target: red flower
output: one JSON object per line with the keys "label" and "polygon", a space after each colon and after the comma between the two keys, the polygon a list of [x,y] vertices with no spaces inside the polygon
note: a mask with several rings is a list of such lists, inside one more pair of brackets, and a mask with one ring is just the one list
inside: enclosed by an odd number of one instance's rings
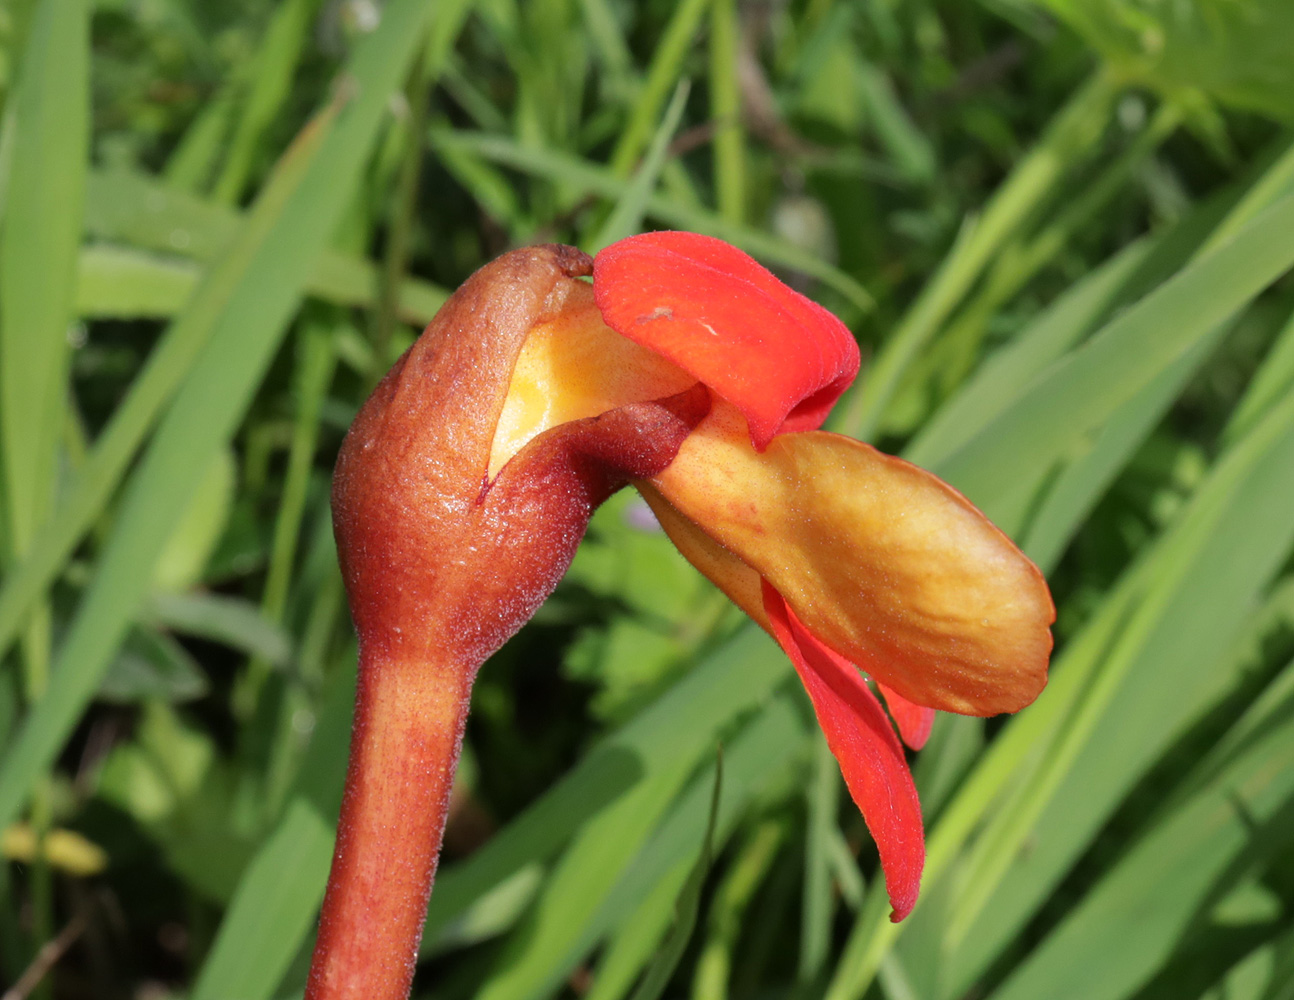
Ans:
{"label": "red flower", "polygon": [[656,233],[617,242],[592,261],[572,248],[536,248],[512,253],[475,274],[380,385],[357,419],[340,455],[334,489],[335,526],[362,657],[356,728],[337,848],[308,997],[403,996],[407,991],[474,670],[528,618],[557,583],[596,504],[627,481],[634,481],[681,552],[778,641],[798,671],[853,796],[877,842],[896,921],[915,905],[924,857],[921,812],[899,739],[858,669],[874,677],[907,744],[922,745],[937,709],[979,715],[1019,710],[1044,686],[1054,608],[1038,570],[966,500],[932,475],[853,440],[816,430],[859,369],[858,348],[841,322],[722,241],[686,233]]}
{"label": "red flower", "polygon": [[[900,744],[856,667],[875,677],[905,740],[916,750],[926,741],[936,708],[978,716],[1014,711],[1032,702],[1045,684],[1053,610],[1046,586],[1036,568],[966,500],[934,476],[858,442],[816,430],[859,369],[859,349],[839,319],[785,285],[743,253],[719,240],[690,233],[663,232],[629,238],[604,250],[594,261],[593,299],[609,330],[595,321],[563,326],[560,339],[526,341],[509,397],[564,398],[563,381],[534,381],[528,365],[537,354],[577,359],[581,377],[604,388],[588,412],[611,410],[634,372],[652,373],[636,387],[643,398],[680,390],[698,380],[712,395],[711,410],[662,471],[636,484],[684,555],[778,640],[798,670],[852,794],[877,840],[897,921],[916,901],[924,855],[920,809]],[[612,330],[647,350],[632,358]],[[533,434],[559,421],[532,421]]]}

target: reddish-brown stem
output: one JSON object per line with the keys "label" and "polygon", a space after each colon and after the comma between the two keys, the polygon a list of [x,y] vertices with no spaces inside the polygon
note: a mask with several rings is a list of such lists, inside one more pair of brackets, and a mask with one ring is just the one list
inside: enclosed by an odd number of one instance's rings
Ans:
{"label": "reddish-brown stem", "polygon": [[409,993],[429,894],[434,878],[476,665],[379,660],[362,652],[351,753],[330,879],[304,1000],[405,1000]]}
{"label": "reddish-brown stem", "polygon": [[599,322],[578,304],[589,296],[580,280],[593,263],[574,248],[548,246],[515,251],[479,271],[455,294],[365,403],[341,449],[334,479],[333,512],[340,562],[361,647],[359,692],[345,796],[306,1000],[404,1000],[408,996],[425,910],[436,866],[475,668],[526,622],[563,574],[594,508],[629,479],[659,474],[710,408],[708,391],[699,384],[659,400],[631,402],[542,431],[489,479],[493,439],[524,340],[538,324]]}

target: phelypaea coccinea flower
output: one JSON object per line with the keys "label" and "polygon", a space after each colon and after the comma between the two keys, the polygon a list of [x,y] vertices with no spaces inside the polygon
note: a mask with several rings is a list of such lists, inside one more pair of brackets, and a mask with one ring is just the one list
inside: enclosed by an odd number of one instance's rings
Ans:
{"label": "phelypaea coccinea flower", "polygon": [[860,367],[857,346],[842,322],[723,241],[688,233],[662,232],[625,239],[591,258],[574,248],[551,245],[515,250],[480,269],[460,288],[364,404],[342,448],[333,484],[334,527],[360,654],[355,727],[336,847],[307,993],[309,1000],[407,997],[476,670],[531,616],[564,574],[595,506],[628,482],[636,485],[679,550],[778,641],[796,667],[850,791],[876,841],[896,921],[915,905],[925,856],[921,812],[901,743],[863,673],[873,678],[904,741],[915,749],[925,741],[936,709],[981,716],[1020,710],[1045,686],[1054,611],[1043,577],[1006,537],[957,492],[924,470],[846,437],[816,430]]}

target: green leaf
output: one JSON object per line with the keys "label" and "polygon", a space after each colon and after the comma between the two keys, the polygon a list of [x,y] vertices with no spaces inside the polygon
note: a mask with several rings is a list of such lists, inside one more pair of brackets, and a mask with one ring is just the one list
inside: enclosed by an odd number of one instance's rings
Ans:
{"label": "green leaf", "polygon": [[1123,297],[1126,289],[1152,251],[1153,237],[1130,245],[1071,287],[1011,342],[989,358],[975,376],[927,422],[904,452],[904,457],[925,468],[938,468],[979,433],[994,418],[1006,411],[1033,379],[1085,337]]}
{"label": "green leaf", "polygon": [[207,678],[196,660],[178,643],[168,636],[149,629],[135,628],[129,634],[118,656],[108,670],[97,692],[97,697],[112,702],[127,703],[153,699],[174,703],[194,700],[205,695],[209,689]]}
{"label": "green leaf", "polygon": [[199,478],[196,491],[187,504],[159,556],[153,574],[153,587],[161,591],[180,592],[188,589],[201,581],[206,566],[227,525],[235,489],[236,470],[234,457],[227,448],[217,452]]}
{"label": "green leaf", "polygon": [[179,312],[199,282],[202,269],[193,263],[127,247],[107,245],[93,245],[82,248],[77,263],[76,314],[85,318],[122,318],[169,317]]}
{"label": "green leaf", "polygon": [[902,104],[888,75],[874,64],[858,58],[854,64],[859,88],[870,116],[872,128],[905,180],[923,185],[931,182],[935,176],[936,162],[932,146],[915,124]]}
{"label": "green leaf", "polygon": [[642,90],[630,111],[629,119],[620,132],[619,138],[610,160],[611,172],[615,177],[627,177],[648,143],[652,129],[671,90],[675,88],[689,50],[710,0],[683,0],[673,8],[672,16],[655,49]]}
{"label": "green leaf", "polygon": [[[763,818],[749,830],[739,851],[735,853],[712,897],[707,923],[709,932],[695,964],[692,995],[696,1000],[721,1000],[729,994],[734,958],[751,905],[777,860],[786,836],[788,824],[781,818]],[[847,852],[847,863],[857,882],[856,860]]]}
{"label": "green leaf", "polygon": [[162,175],[171,189],[197,194],[206,190],[224,147],[236,108],[237,87],[233,81],[226,81],[221,88],[204,106],[202,110],[185,131],[180,141],[163,168]]}
{"label": "green leaf", "polygon": [[1179,396],[1187,382],[1213,353],[1230,327],[1224,323],[1194,343],[1188,351],[1157,374],[1135,395],[1112,414],[1104,427],[1084,443],[1086,449],[1069,457],[1068,464],[1048,485],[1020,538],[1020,547],[1046,574],[1053,570],[1073,535],[1109,485]]}
{"label": "green leaf", "polygon": [[[753,803],[805,756],[811,723],[806,720],[799,684],[791,682],[731,737],[724,752],[724,796],[718,812],[716,843],[725,843]],[[705,833],[715,766],[711,763],[696,776],[603,905],[593,932],[600,936],[607,927],[623,923],[653,886],[681,861],[690,861],[692,848]]]}
{"label": "green leaf", "polygon": [[967,219],[952,249],[884,344],[856,391],[858,412],[847,431],[867,441],[876,434],[904,376],[1008,239],[1016,235],[1028,218],[1059,186],[1068,170],[1093,151],[1110,115],[1118,85],[1107,75],[1098,73],[1072,95],[1067,105],[1054,118],[1043,137],[998,188],[979,219]]}
{"label": "green leaf", "polygon": [[592,987],[587,995],[590,1000],[620,1000],[628,995],[657,950],[669,929],[693,866],[681,861],[666,876],[661,879],[633,913],[623,921],[610,940],[597,966]]}
{"label": "green leaf", "polygon": [[[283,815],[250,860],[239,881],[207,957],[197,977],[192,1000],[222,1000],[233,995],[243,1000],[269,1000],[314,926],[326,886],[340,804],[353,712],[356,674],[353,654],[346,669],[337,670],[326,689],[317,725],[312,734],[307,758],[288,799]],[[265,914],[273,914],[273,923],[265,923]]]}
{"label": "green leaf", "polygon": [[5,581],[0,593],[0,649],[8,648],[27,612],[51,581],[96,516],[101,512],[160,413],[192,368],[219,323],[221,311],[247,274],[247,261],[263,244],[269,231],[278,223],[286,201],[297,189],[335,117],[330,111],[299,137],[262,193],[228,259],[212,271],[165,334],[73,478],[60,505],[34,541],[29,555]]}
{"label": "green leaf", "polygon": [[[107,282],[120,279],[142,284],[151,280],[168,281],[167,288],[175,298],[158,300],[159,305],[172,301],[170,309],[140,315],[167,315],[178,310],[187,297],[175,289],[176,255],[208,264],[219,259],[248,222],[245,213],[168,187],[145,175],[118,170],[91,172],[87,194],[87,231],[101,241],[127,245],[119,248],[91,246],[82,251],[81,276],[91,287],[77,292],[83,308],[91,314],[131,315],[112,311],[117,296],[126,296],[127,290],[104,287]],[[375,306],[377,299],[380,267],[373,262],[324,246],[312,261],[306,287],[313,296],[341,305]],[[449,296],[446,291],[419,279],[406,279],[401,285],[400,318],[424,326]],[[149,262],[156,268],[169,267],[167,276],[150,280]],[[161,259],[144,254],[129,257],[126,246],[165,256]]]}
{"label": "green leaf", "polygon": [[216,749],[207,734],[185,723],[175,711],[160,701],[152,700],[143,705],[132,741],[118,745],[111,750],[97,776],[97,794],[144,824],[154,824],[166,820],[199,792],[214,763]]}
{"label": "green leaf", "polygon": [[254,160],[266,131],[290,95],[291,84],[318,0],[287,0],[275,9],[266,28],[262,44],[256,54],[245,100],[239,108],[233,133],[230,139],[223,168],[213,188],[216,201],[236,204],[254,167]]}
{"label": "green leaf", "polygon": [[[705,837],[707,804],[714,810],[712,790],[717,779],[713,766],[691,781],[686,791],[668,808],[650,809],[652,784],[644,781],[588,822],[579,832],[554,871],[530,919],[518,931],[479,995],[493,999],[542,997],[615,926],[631,916],[680,863],[691,865],[697,841]],[[803,744],[803,721],[791,699],[783,694],[750,720],[732,740],[725,755],[724,799],[718,809],[714,839],[723,844],[756,793],[798,753]],[[691,769],[688,765],[663,774],[662,780],[680,776],[686,780]],[[670,954],[670,942],[662,954]]]}
{"label": "green leaf", "polygon": [[277,666],[287,666],[292,654],[292,638],[283,628],[266,618],[259,607],[246,600],[212,593],[193,592],[188,594],[170,593],[154,593],[145,606],[141,616],[149,623],[186,635],[221,643],[250,655],[258,656]]}
{"label": "green leaf", "polygon": [[[650,776],[683,770],[685,775],[726,724],[763,703],[790,672],[789,663],[762,633],[749,626],[742,634],[712,655],[634,720],[588,754],[566,777],[465,861],[441,870],[431,897],[423,942],[424,954],[506,930],[535,887],[537,869],[559,851],[582,825]],[[336,816],[351,716],[344,690],[330,703],[315,731],[296,794],[306,796],[323,815]],[[242,995],[248,1000],[263,1000],[278,982],[265,970],[281,968],[300,947],[301,937],[279,935],[274,938],[274,960],[262,969],[257,988]],[[252,884],[245,876],[237,894],[253,900],[275,898],[289,889],[271,872]],[[313,919],[320,896],[300,891],[291,898]],[[314,874],[317,894],[322,894],[328,871],[328,857],[320,858]],[[232,910],[218,936],[242,934]],[[311,923],[298,915],[284,921],[305,934]],[[219,980],[239,974],[233,968],[208,973]],[[221,949],[221,965],[237,961],[234,951]]]}
{"label": "green leaf", "polygon": [[1218,663],[1294,542],[1294,510],[1287,502],[1294,488],[1294,399],[1289,397],[1240,443],[1229,449],[1167,534],[1126,573],[1053,665],[1050,684],[1031,708],[1012,719],[941,814],[927,842],[926,890],[950,873],[980,821],[991,816],[954,883],[953,913],[921,908],[903,925],[886,925],[882,908],[868,904],[856,925],[827,995],[834,1000],[856,997],[871,980],[898,931],[934,918],[945,922],[943,993],[964,991],[1037,908],[1136,779],[1178,734],[1225,691],[1236,675],[1218,669]]}
{"label": "green leaf", "polygon": [[989,422],[1013,406],[1038,376],[1122,308],[1143,297],[1179,271],[1193,256],[1221,245],[1289,189],[1294,168],[1294,146],[1282,141],[1239,187],[1206,200],[1169,228],[1136,241],[1073,284],[1009,343],[990,357],[967,383],[936,413],[904,451],[905,457],[923,467],[938,469],[960,448],[982,433]]}
{"label": "green leaf", "polygon": [[484,1000],[518,1000],[546,995],[580,958],[576,946],[581,932],[645,842],[690,774],[690,766],[685,765],[647,776],[583,824],[544,887],[536,906],[494,964],[491,977],[477,995]]}
{"label": "green leaf", "polygon": [[805,875],[800,933],[800,952],[797,978],[802,982],[814,982],[823,969],[828,956],[831,928],[836,903],[832,890],[832,851],[839,834],[838,822],[842,782],[839,766],[824,737],[820,735],[814,742],[812,778],[806,790],[808,821],[805,841]]}
{"label": "green leaf", "polygon": [[1223,436],[1228,442],[1237,440],[1250,430],[1265,413],[1294,390],[1294,315],[1292,315],[1279,334],[1264,364],[1250,384],[1231,415]]}
{"label": "green leaf", "polygon": [[[202,278],[203,268],[188,260],[122,246],[99,244],[82,247],[77,266],[76,313],[83,318],[169,318],[180,313]],[[318,260],[307,287],[311,295],[335,304],[372,308],[376,305],[377,267],[371,262],[327,250]],[[398,314],[402,321],[421,327],[428,323],[449,295],[445,290],[417,278],[406,278],[401,285]]]}
{"label": "green leaf", "polygon": [[710,115],[717,128],[713,143],[714,155],[713,177],[714,197],[720,215],[734,224],[741,224],[746,212],[747,172],[741,106],[739,66],[738,20],[736,0],[711,0],[710,9],[709,67]]}

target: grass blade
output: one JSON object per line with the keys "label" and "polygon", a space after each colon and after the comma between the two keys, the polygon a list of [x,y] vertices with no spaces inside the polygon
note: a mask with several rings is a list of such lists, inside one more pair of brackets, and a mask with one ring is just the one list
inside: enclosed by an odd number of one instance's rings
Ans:
{"label": "grass blade", "polygon": [[594,254],[611,243],[635,233],[640,229],[645,207],[659,180],[661,171],[664,166],[670,142],[678,129],[690,90],[690,83],[685,80],[679,83],[652,140],[644,159],[589,249],[589,253]]}
{"label": "grass blade", "polygon": [[791,668],[780,652],[760,631],[749,626],[674,686],[652,706],[582,760],[562,781],[466,861],[440,874],[430,903],[424,940],[430,942],[475,900],[534,861],[544,861],[556,853],[585,818],[658,769],[671,769],[696,760],[717,737],[721,727],[740,714],[760,705],[787,676]]}
{"label": "grass blade", "polygon": [[[1130,570],[1054,666],[1052,681],[1035,704],[1011,721],[942,814],[928,841],[927,890],[947,873],[992,803],[999,803],[988,830],[978,839],[968,882],[959,880],[959,912],[949,917],[967,938],[951,958],[951,976],[962,990],[1039,903],[1130,784],[1181,729],[1213,699],[1229,680],[1217,670],[1217,659],[1294,542],[1294,520],[1286,498],[1294,491],[1294,401],[1292,397],[1226,454],[1167,535]],[[883,909],[869,905],[859,919],[827,994],[829,1000],[850,1000],[862,994],[903,925],[886,924]],[[1037,845],[1027,859],[1017,853],[1021,841],[1033,831]],[[1165,702],[1162,685],[1171,676],[1175,696]]]}
{"label": "grass blade", "polygon": [[[204,268],[189,261],[115,245],[98,244],[82,247],[78,260],[75,311],[80,317],[109,319],[170,318],[180,313],[201,281]],[[317,262],[305,288],[309,294],[336,305],[374,308],[377,303],[378,267],[370,261],[340,253],[326,252]],[[425,326],[448,297],[448,291],[420,279],[407,277],[401,282],[397,312],[399,320],[418,327]]]}
{"label": "grass blade", "polygon": [[1152,251],[1155,240],[1142,240],[1125,248],[1062,295],[1012,342],[990,357],[977,373],[925,424],[903,454],[908,460],[927,468],[937,468],[978,434],[993,419],[1008,409],[1030,382],[1093,330],[1122,298]]}
{"label": "grass blade", "polygon": [[1083,152],[1091,150],[1106,122],[1118,88],[1112,78],[1099,73],[1074,95],[1034,150],[1022,161],[995,194],[984,213],[954,249],[881,350],[862,383],[858,415],[850,433],[865,440],[872,437],[880,427],[884,414],[906,371],[982,273],[1005,241],[1014,235],[1043,200],[1052,196],[1061,179]]}
{"label": "grass blade", "polygon": [[[1174,965],[1217,946],[1208,937],[1213,906],[1250,873],[1261,870],[1265,862],[1288,844],[1288,831],[1294,820],[1294,769],[1289,768],[1289,747],[1294,744],[1294,702],[1287,696],[1268,717],[1258,722],[1241,753],[1193,795],[1155,822],[1119,863],[994,995],[1002,1000],[1020,1000],[1044,994],[1056,1000],[1115,1000],[1136,994],[1151,978],[1169,975]],[[1198,985],[1200,972],[1197,966],[1190,977]],[[1201,769],[1213,768],[1212,759],[1201,762]],[[1294,677],[1294,664],[1284,672]]]}
{"label": "grass blade", "polygon": [[740,225],[745,218],[746,180],[745,142],[741,117],[741,97],[739,89],[737,0],[711,0],[709,59],[710,118],[717,124],[713,144],[714,165],[713,169],[714,197],[719,214],[731,223]]}
{"label": "grass blade", "polygon": [[[1294,521],[1287,500],[1294,488],[1294,401],[1292,397],[1221,460],[1163,549],[1140,606],[1096,664],[1090,687],[1077,700],[1040,768],[995,817],[977,842],[969,881],[963,888],[949,932],[975,938],[958,957],[959,980],[968,976],[1043,897],[1084,842],[1132,784],[1179,733],[1234,681],[1233,673],[1219,668],[1228,646],[1294,542]],[[1016,856],[1020,841],[1031,831],[1037,832],[1040,847],[1024,862]],[[989,920],[973,918],[995,891],[1002,895]],[[1174,690],[1170,705],[1163,697],[1163,685],[1170,678]],[[1115,760],[1108,750],[1119,747]]]}
{"label": "grass blade", "polygon": [[[653,774],[691,766],[731,720],[763,703],[790,672],[790,665],[764,634],[750,627],[691,672],[647,710],[583,758],[567,776],[468,859],[439,873],[430,902],[422,948],[425,954],[506,930],[535,886],[535,870],[555,855],[583,823]],[[339,699],[340,711],[330,708],[316,728],[298,789],[323,815],[336,816],[350,721],[349,699]],[[278,935],[266,961],[270,970],[289,960],[300,947],[326,883],[330,855],[319,855],[314,875],[317,897],[304,892],[293,896],[299,911],[281,917],[288,926],[301,929],[298,937]],[[272,866],[255,883],[244,877],[237,894],[250,900],[240,912],[255,912],[255,900],[281,898],[299,878],[295,870],[276,874]],[[219,964],[233,966],[203,973],[203,981],[226,982],[239,975],[237,952],[223,948]],[[216,946],[227,935],[243,935],[233,909],[222,925]],[[246,1000],[262,1000],[275,985],[264,972],[259,991],[246,994]],[[481,922],[482,913],[496,907],[505,919]],[[200,1000],[220,1000],[214,993]]]}
{"label": "grass blade", "polygon": [[1214,352],[1230,325],[1225,323],[1209,333],[1156,376],[1135,396],[1115,411],[1084,453],[1074,457],[1051,484],[1021,539],[1021,548],[1047,573],[1053,570],[1073,535],[1114,478],[1176,400],[1188,381]]}
{"label": "grass blade", "polygon": [[[622,926],[680,866],[690,867],[696,842],[704,837],[716,779],[713,765],[694,778],[657,825],[654,815],[641,817],[642,833],[628,839],[644,845],[627,858],[616,840],[597,835],[609,832],[600,815],[580,831],[552,878],[532,917],[514,940],[513,961],[506,954],[481,994],[493,997],[542,997],[616,926]],[[724,796],[709,837],[721,845],[771,776],[777,776],[804,746],[804,722],[790,695],[783,693],[746,724],[731,741],[724,757]],[[604,857],[614,851],[620,864],[600,896],[583,895],[568,874],[604,869]]]}
{"label": "grass blade", "polygon": [[284,814],[244,871],[202,968],[198,972],[191,1000],[223,1000],[235,996],[243,1000],[269,1000],[312,929],[324,894],[333,848],[353,712],[355,685],[354,655],[350,656],[349,669],[338,671],[328,687],[310,747],[311,755],[300,773]]}
{"label": "grass blade", "polygon": [[[868,312],[875,305],[872,296],[853,278],[811,253],[756,228],[732,224],[717,214],[685,205],[660,195],[654,195],[647,200],[645,214],[670,226],[719,237],[770,263],[794,270],[819,280],[842,295],[860,312]],[[554,150],[524,146],[509,137],[435,128],[430,136],[433,147],[470,152],[506,166],[559,183],[571,184],[603,197],[617,199],[622,198],[628,182],[615,176],[607,169],[575,156]]]}
{"label": "grass blade", "polygon": [[12,161],[6,187],[0,242],[0,438],[10,559],[27,550],[54,497],[58,446],[67,416],[67,372],[77,250],[80,240],[89,140],[89,8],[82,0],[43,0],[35,10],[13,99]]}
{"label": "grass blade", "polygon": [[689,942],[699,911],[701,891],[712,861],[714,846],[714,836],[723,781],[722,754],[720,752],[716,764],[709,818],[699,857],[683,888],[677,903],[675,924],[659,954],[649,967],[641,983],[632,995],[632,1000],[657,1000],[663,993]]}
{"label": "grass blade", "polygon": [[683,64],[710,0],[683,0],[674,9],[673,14],[655,50],[642,91],[630,112],[629,120],[623,128],[610,160],[611,174],[619,178],[627,177],[648,143],[652,128],[671,89],[676,86]]}
{"label": "grass blade", "polygon": [[292,79],[316,5],[316,0],[288,0],[273,11],[261,46],[254,59],[252,75],[245,99],[236,116],[236,122],[222,170],[213,187],[213,196],[217,201],[232,204],[240,199],[254,165],[254,159],[265,132],[288,97]]}
{"label": "grass blade", "polygon": [[805,870],[798,978],[803,983],[813,982],[823,970],[828,956],[832,921],[835,909],[835,900],[832,893],[832,850],[839,833],[838,822],[841,782],[839,766],[824,737],[819,736],[815,741],[812,777],[807,789],[808,818],[805,848]]}
{"label": "grass blade", "polygon": [[210,274],[154,351],[138,377],[67,488],[64,500],[33,542],[30,554],[6,580],[0,594],[0,650],[8,647],[33,602],[41,595],[113,492],[161,410],[189,372],[213,332],[221,305],[227,301],[240,282],[245,258],[263,244],[267,233],[278,221],[289,195],[295,191],[308,164],[312,161],[331,123],[330,115],[300,136],[262,195],[238,246],[238,254]]}
{"label": "grass blade", "polygon": [[[216,1000],[233,997],[256,1000],[268,997],[287,969],[296,950],[282,948],[281,941],[301,941],[313,926],[316,910],[322,900],[324,887],[317,874],[330,864],[334,837],[334,827],[300,798],[291,802],[281,823],[248,866],[222,926],[230,928],[217,939],[195,983],[190,1000]],[[264,892],[265,885],[273,885],[274,892]]]}
{"label": "grass blade", "polygon": [[[1031,483],[1133,396],[1156,374],[1187,351],[1294,264],[1294,197],[1286,197],[1263,212],[1227,244],[1191,265],[1111,323],[1084,346],[1056,363],[1037,379],[1013,408],[995,418],[972,440],[939,465],[938,472],[983,507],[994,520],[1010,498],[1001,496],[1001,483]],[[1013,525],[1001,524],[1010,533]]]}

